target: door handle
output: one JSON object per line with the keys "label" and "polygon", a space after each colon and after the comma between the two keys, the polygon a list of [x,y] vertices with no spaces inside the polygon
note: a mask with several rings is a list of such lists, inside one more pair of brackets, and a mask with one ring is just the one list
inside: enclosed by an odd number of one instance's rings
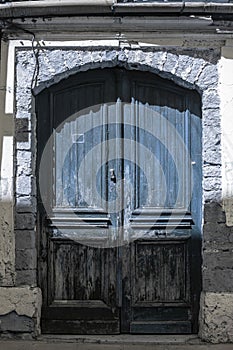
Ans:
{"label": "door handle", "polygon": [[115,170],[114,169],[110,169],[110,180],[115,183],[116,183],[116,179]]}

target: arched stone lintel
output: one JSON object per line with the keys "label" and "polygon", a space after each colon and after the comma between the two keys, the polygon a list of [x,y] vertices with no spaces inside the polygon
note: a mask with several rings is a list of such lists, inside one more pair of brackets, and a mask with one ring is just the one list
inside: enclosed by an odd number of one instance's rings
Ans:
{"label": "arched stone lintel", "polygon": [[[210,87],[217,85],[218,79],[216,66],[207,62],[203,59],[190,56],[164,52],[165,51],[146,52],[139,50],[135,51],[125,50],[116,50],[104,51],[103,50],[96,52],[88,52],[83,51],[83,58],[80,51],[67,51],[69,57],[66,57],[66,52],[62,54],[64,62],[72,58],[72,62],[65,66],[59,68],[59,72],[48,70],[49,74],[39,77],[39,84],[33,90],[33,94],[36,95],[45,89],[69,77],[78,73],[93,69],[113,67],[123,67],[129,70],[133,70],[148,71],[166,79],[174,81],[178,85],[191,90],[195,90],[202,95],[202,92]],[[47,65],[51,64],[48,56]],[[208,80],[211,75],[211,81]],[[208,86],[206,82],[210,83]]]}

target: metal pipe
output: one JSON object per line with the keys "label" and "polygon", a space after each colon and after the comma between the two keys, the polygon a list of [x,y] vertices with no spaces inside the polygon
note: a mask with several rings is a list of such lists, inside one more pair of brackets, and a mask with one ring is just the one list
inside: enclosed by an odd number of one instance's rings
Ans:
{"label": "metal pipe", "polygon": [[98,14],[107,14],[109,15],[113,13],[121,15],[126,14],[128,15],[133,14],[133,15],[148,14],[152,15],[153,13],[160,14],[164,13],[165,14],[199,14],[233,14],[233,3],[220,3],[186,2],[166,3],[162,2],[144,3],[117,3],[116,0],[70,0],[69,1],[55,0],[45,1],[41,0],[39,1],[29,1],[5,3],[0,5],[0,18],[4,19],[11,18],[29,17],[50,16],[60,16]]}

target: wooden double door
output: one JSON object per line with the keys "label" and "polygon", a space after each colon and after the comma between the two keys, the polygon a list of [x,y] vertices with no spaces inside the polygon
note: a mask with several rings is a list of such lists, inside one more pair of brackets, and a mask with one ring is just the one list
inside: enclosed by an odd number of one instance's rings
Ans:
{"label": "wooden double door", "polygon": [[148,72],[131,71],[121,68],[106,68],[79,73],[43,91],[37,96],[38,178],[38,188],[40,194],[38,202],[39,262],[39,283],[43,293],[42,333],[76,334],[158,333],[197,333],[200,285],[201,169],[201,125],[200,102],[198,94]]}

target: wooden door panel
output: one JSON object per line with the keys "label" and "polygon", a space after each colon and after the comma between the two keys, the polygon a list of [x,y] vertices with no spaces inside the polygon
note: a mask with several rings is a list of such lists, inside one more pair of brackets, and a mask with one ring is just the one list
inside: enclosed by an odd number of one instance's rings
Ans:
{"label": "wooden door panel", "polygon": [[146,240],[136,241],[132,246],[132,252],[131,259],[135,262],[131,277],[133,289],[131,309],[132,311],[130,323],[130,331],[133,333],[192,333],[192,308],[190,300],[189,239],[180,239],[174,240],[170,239],[159,239],[161,240],[147,241]]}
{"label": "wooden door panel", "polygon": [[[137,321],[131,323],[130,332],[132,333],[141,334],[139,333],[148,334],[188,334],[192,333],[192,325],[191,321],[180,321],[174,320],[176,321],[155,321],[151,322]],[[171,315],[170,318],[172,317]]]}
{"label": "wooden door panel", "polygon": [[[189,333],[197,331],[200,272],[201,188],[201,135],[200,102],[197,94],[147,72],[128,71],[120,68],[95,70],[80,73],[52,87],[38,97],[38,137],[39,143],[38,162],[48,138],[57,130],[45,179],[50,203],[49,221],[39,200],[38,228],[41,233],[40,259],[41,269],[39,280],[44,295],[42,313],[42,330],[46,333],[96,334],[137,333]],[[81,109],[86,118],[66,121],[67,117],[77,114]],[[109,242],[126,246],[105,249]],[[65,147],[72,140],[69,152],[65,152]],[[191,193],[192,180],[195,191]],[[195,167],[191,171],[191,160]]]}
{"label": "wooden door panel", "polygon": [[[85,125],[89,130],[85,135],[80,133],[80,126],[73,116],[85,108],[115,100],[115,85],[113,81],[113,75],[105,71],[95,71],[82,73],[54,86],[40,95],[38,99],[38,136],[41,141],[38,154],[40,159],[45,145],[51,135],[55,135],[51,149],[50,159],[44,172],[47,183],[48,203],[46,203],[46,211],[49,207],[49,221],[41,202],[39,206],[40,214],[38,221],[42,236],[41,243],[41,269],[40,284],[43,288],[42,329],[44,333],[70,333],[74,334],[83,333],[89,334],[94,333],[119,333],[120,329],[118,299],[118,249],[101,249],[109,238],[108,229],[110,220],[100,198],[106,199],[106,168],[102,166],[100,175],[101,181],[98,185],[101,190],[98,198],[90,195],[94,193],[93,189],[96,183],[92,176],[100,166],[102,161],[100,152],[87,164],[79,175],[82,175],[82,182],[77,176],[81,162],[86,155],[95,145],[104,141],[107,134],[106,122],[103,118],[107,117],[102,110],[90,108],[84,115],[100,118],[98,131],[93,124]],[[83,191],[79,190],[81,181]]]}
{"label": "wooden door panel", "polygon": [[100,251],[97,249],[80,244],[68,243],[63,240],[58,241],[52,240],[51,254],[53,259],[52,263],[53,269],[50,273],[53,279],[54,294],[53,301],[66,299],[71,300],[98,300],[101,296],[101,281],[104,276],[101,276],[102,266]]}
{"label": "wooden door panel", "polygon": [[[150,155],[151,160],[143,156],[144,150],[141,146],[137,152],[138,156],[138,162],[142,169],[148,169],[147,179],[150,183],[150,190],[147,194],[147,199],[145,205],[145,186],[138,186],[138,206],[154,207],[163,209],[170,208],[182,208],[187,211],[190,202],[185,202],[186,198],[190,199],[187,193],[190,186],[190,178],[189,165],[185,158],[186,154],[185,151],[189,149],[190,140],[189,127],[189,113],[187,113],[185,106],[185,94],[182,94],[182,90],[176,89],[172,89],[167,85],[159,85],[159,82],[149,83],[145,81],[140,81],[134,81],[133,86],[135,100],[139,101],[138,110],[138,120],[137,122],[139,130],[137,136],[137,141],[140,146],[143,145],[150,151]],[[141,170],[138,175],[138,181],[141,181]],[[179,133],[182,139],[178,140],[177,133]],[[150,168],[147,167],[148,161],[150,162]],[[178,164],[181,169],[177,169]],[[182,190],[179,186],[183,186]]]}
{"label": "wooden door panel", "polygon": [[[193,103],[198,102],[195,94],[192,102],[187,91],[171,84],[165,84],[162,79],[155,79],[147,72],[143,80],[141,74],[137,71],[131,78],[131,93],[134,97],[130,107],[125,106],[124,117],[125,122],[124,131],[124,137],[136,141],[130,146],[126,143],[126,155],[129,147],[132,155],[132,163],[130,171],[126,172],[125,179],[130,178],[135,190],[128,201],[127,212],[131,209],[131,217],[127,215],[133,229],[138,231],[135,236],[149,236],[152,229],[171,231],[175,228],[190,229],[194,222],[192,209],[198,204],[191,200],[191,181],[192,183],[190,150],[191,144],[191,114],[194,109],[197,114],[197,107],[193,108]],[[128,124],[133,125],[130,132]],[[190,233],[183,231],[184,235]],[[202,165],[198,162],[198,167]]]}
{"label": "wooden door panel", "polygon": [[[42,333],[47,334],[45,333],[52,334],[75,334],[73,335],[82,334],[119,334],[119,324],[118,320],[102,320],[104,319],[98,320],[90,320],[81,319],[83,320],[76,319],[74,320],[70,319],[66,320],[65,318],[59,319],[50,319],[47,317],[42,320]],[[72,309],[68,311],[70,315],[73,311],[76,315],[80,310]],[[98,315],[101,310],[98,309]]]}
{"label": "wooden door panel", "polygon": [[[52,238],[50,242],[48,285],[48,292],[49,296],[48,305],[43,307],[42,312],[42,316],[43,332],[66,333],[83,333],[85,328],[85,334],[94,332],[94,323],[96,327],[96,333],[108,332],[113,333],[118,333],[120,328],[119,321],[119,310],[118,306],[116,278],[118,265],[118,253],[117,248],[107,249],[96,248],[78,243],[70,240]],[[106,326],[105,332],[104,325]]]}
{"label": "wooden door panel", "polygon": [[184,320],[188,321],[192,320],[190,318],[191,315],[189,306],[181,306],[183,305],[177,306],[169,306],[169,305],[165,308],[161,306],[157,306],[151,307],[151,306],[140,308],[142,307],[134,307],[133,312],[133,322],[144,320],[146,322],[152,322],[163,321],[167,322],[172,319],[174,321],[184,321]]}
{"label": "wooden door panel", "polygon": [[[103,161],[100,151],[87,162],[83,163],[89,151],[102,142],[106,141],[108,132],[106,124],[107,112],[104,113],[102,108],[97,105],[103,101],[103,97],[106,93],[106,77],[99,77],[102,81],[99,83],[95,82],[89,83],[81,80],[78,87],[70,87],[58,92],[54,92],[53,103],[53,113],[54,117],[63,123],[56,129],[55,144],[55,165],[56,163],[54,197],[55,197],[54,207],[86,208],[89,207],[106,209],[102,207],[100,199],[105,197],[106,189],[106,180],[102,182],[100,197],[93,195],[97,192],[94,189],[96,185],[95,179],[93,176]],[[106,179],[106,169],[102,166],[100,175],[101,179]],[[100,126],[96,129],[93,124],[93,120],[97,121]],[[84,119],[79,117],[85,115],[90,124],[89,126]],[[83,110],[84,107],[90,107],[89,110],[85,110],[81,113],[77,114],[78,111]],[[88,130],[84,134],[83,130]],[[76,118],[71,116],[77,115]]]}
{"label": "wooden door panel", "polygon": [[188,262],[187,247],[186,242],[182,242],[170,240],[170,242],[162,241],[137,241],[135,244],[134,257],[135,261],[134,282],[134,296],[133,305],[147,303],[152,303],[161,302],[165,303],[176,302],[189,302],[189,271],[187,271]]}

